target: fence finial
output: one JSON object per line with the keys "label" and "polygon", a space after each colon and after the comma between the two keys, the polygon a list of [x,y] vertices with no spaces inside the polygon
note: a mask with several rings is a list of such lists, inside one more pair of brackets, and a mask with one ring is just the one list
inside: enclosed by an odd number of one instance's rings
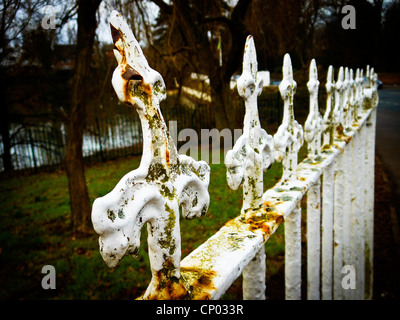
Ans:
{"label": "fence finial", "polygon": [[115,47],[114,51],[118,64],[113,76],[112,84],[120,100],[136,108],[142,124],[143,136],[143,154],[139,168],[126,174],[111,192],[104,196],[95,200],[92,211],[92,218],[94,229],[99,235],[100,252],[107,265],[114,268],[127,253],[135,255],[139,252],[141,228],[148,222],[148,251],[152,276],[152,280],[143,297],[153,299],[169,299],[190,294],[190,290],[180,276],[181,242],[179,220],[179,206],[181,206],[183,216],[188,219],[204,215],[208,209],[209,201],[208,187],[210,167],[203,161],[198,162],[187,156],[179,155],[167,129],[158,104],[165,96],[165,87],[163,79],[159,73],[150,68],[144,55],[126,22],[119,13],[113,10],[110,20],[111,31]]}
{"label": "fence finial", "polygon": [[370,73],[371,75],[370,71],[370,67],[368,64],[366,67],[366,79],[365,86],[366,88],[370,88],[371,86]]}
{"label": "fence finial", "polygon": [[245,100],[245,114],[243,135],[239,137],[232,150],[228,151],[225,161],[227,168],[227,181],[230,188],[236,190],[243,182],[243,198],[242,214],[246,209],[259,207],[262,203],[263,187],[263,171],[267,169],[274,161],[273,156],[274,144],[272,136],[268,135],[266,131],[261,128],[258,114],[257,97],[262,91],[263,85],[263,81],[257,78],[257,63],[256,52],[253,37],[249,36],[246,41],[244,53],[242,74],[238,80],[238,92]]}
{"label": "fence finial", "polygon": [[363,81],[364,83],[363,76],[363,70],[358,68],[357,67],[356,77],[356,81],[355,79],[356,85],[356,101],[357,109],[356,116],[358,120],[359,113],[360,113],[362,109],[363,93]]}
{"label": "fence finial", "polygon": [[373,108],[377,106],[379,100],[379,96],[377,90],[377,75],[374,71],[374,68],[370,68],[368,64],[366,71],[366,79],[363,90],[363,94],[364,98],[362,103],[363,107],[365,110]]}
{"label": "fence finial", "polygon": [[344,75],[343,90],[343,113],[344,129],[349,130],[351,126],[350,119],[351,121],[351,100],[350,102],[351,94],[351,87],[350,76],[350,72],[348,67],[345,67]]}
{"label": "fence finial", "polygon": [[343,94],[344,88],[343,84],[344,78],[344,71],[343,67],[340,67],[339,70],[337,80],[335,84],[335,105],[333,115],[334,115],[334,119],[335,129],[336,129],[340,132],[342,132],[344,127],[343,106]]}
{"label": "fence finial", "polygon": [[319,87],[318,74],[315,58],[310,62],[309,79],[307,85],[310,95],[309,114],[305,123],[304,129],[304,133],[305,139],[308,143],[309,156],[311,160],[315,160],[320,155],[321,143],[321,137],[322,127],[323,121],[318,108],[318,91]]}
{"label": "fence finial", "polygon": [[294,111],[293,100],[297,85],[293,78],[293,73],[291,60],[289,54],[284,55],[283,74],[283,78],[279,86],[281,96],[284,102],[284,110],[282,123],[274,136],[275,150],[275,160],[283,162],[283,173],[281,182],[285,183],[296,178],[296,172],[298,160],[298,153],[303,143],[303,127],[294,119]]}
{"label": "fence finial", "polygon": [[328,146],[333,145],[335,129],[333,111],[334,113],[333,98],[333,94],[335,90],[335,86],[333,70],[333,66],[331,64],[328,69],[327,75],[326,86],[325,84],[327,97],[326,98],[326,108],[323,120],[324,120],[324,126],[323,145]]}
{"label": "fence finial", "polygon": [[353,112],[352,110],[353,118],[353,122],[356,123],[358,122],[359,102],[359,97],[358,99],[359,93],[359,68],[357,68],[355,72],[355,73],[352,85],[352,100]]}

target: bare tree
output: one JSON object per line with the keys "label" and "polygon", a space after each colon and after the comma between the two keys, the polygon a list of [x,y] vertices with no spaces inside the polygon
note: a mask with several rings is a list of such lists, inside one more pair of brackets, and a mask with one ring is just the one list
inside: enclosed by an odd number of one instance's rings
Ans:
{"label": "bare tree", "polygon": [[9,106],[7,93],[8,89],[7,73],[8,69],[15,63],[18,55],[18,45],[23,32],[29,25],[34,16],[38,14],[38,8],[46,2],[42,0],[24,1],[2,0],[0,3],[0,94],[3,100],[0,109],[0,129],[3,145],[3,166],[6,172],[13,169],[11,158],[11,142],[10,131],[11,111]]}
{"label": "bare tree", "polygon": [[246,37],[248,33],[244,21],[251,0],[239,0],[233,8],[226,2],[221,0],[211,1],[199,1],[173,0],[170,5],[162,0],[152,0],[160,9],[160,20],[164,25],[164,42],[170,48],[167,52],[177,60],[186,61],[192,71],[208,75],[210,82],[211,95],[215,117],[216,127],[220,129],[234,127],[234,115],[231,111],[232,100],[229,84],[231,77],[240,67],[241,56]]}
{"label": "bare tree", "polygon": [[72,219],[73,233],[78,234],[86,233],[90,228],[90,215],[91,209],[85,177],[84,170],[84,162],[82,150],[83,138],[83,132],[85,125],[86,106],[88,97],[87,94],[87,89],[91,74],[91,66],[94,42],[97,25],[96,12],[102,0],[94,0],[78,1],[78,21],[77,44],[77,53],[74,72],[71,103],[66,126],[67,132],[67,143],[65,161],[70,197]]}

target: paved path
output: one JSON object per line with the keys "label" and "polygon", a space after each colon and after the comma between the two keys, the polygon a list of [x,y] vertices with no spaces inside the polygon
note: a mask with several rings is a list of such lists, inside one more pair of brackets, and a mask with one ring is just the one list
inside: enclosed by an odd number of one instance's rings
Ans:
{"label": "paved path", "polygon": [[[400,295],[400,276],[399,272],[400,264],[400,234],[399,230],[400,212],[400,87],[385,87],[378,92],[380,100],[378,105],[377,114],[376,141],[376,153],[386,169],[387,179],[395,184],[394,189],[394,198],[384,203],[381,209],[381,214],[375,213],[380,218],[375,220],[375,228],[374,277],[374,295],[375,299],[385,298],[392,299],[398,299]],[[381,215],[389,212],[389,217]],[[385,186],[380,186],[381,191],[385,189]],[[387,223],[391,224],[390,228]]]}
{"label": "paved path", "polygon": [[396,187],[395,191],[399,200],[400,196],[400,87],[387,87],[379,91],[379,103],[377,113],[376,142],[376,152],[389,172],[389,178],[394,180]]}
{"label": "paved path", "polygon": [[379,102],[377,112],[376,141],[376,152],[387,171],[388,177],[389,180],[394,183],[394,198],[390,204],[391,219],[393,236],[398,247],[398,252],[400,255],[400,169],[400,87],[387,87],[379,91]]}

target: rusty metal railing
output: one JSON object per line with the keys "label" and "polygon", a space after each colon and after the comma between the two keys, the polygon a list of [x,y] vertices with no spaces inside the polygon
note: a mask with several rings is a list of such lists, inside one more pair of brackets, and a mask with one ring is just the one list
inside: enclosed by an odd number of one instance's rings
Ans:
{"label": "rusty metal railing", "polygon": [[[243,299],[265,299],[265,244],[281,223],[285,222],[285,277],[286,299],[301,299],[301,199],[307,197],[307,299],[372,299],[373,261],[374,164],[376,106],[379,102],[376,85],[377,75],[367,66],[365,82],[362,70],[340,69],[335,82],[332,65],[328,70],[326,86],[327,98],[324,117],[320,115],[318,104],[319,83],[315,59],[311,61],[308,88],[310,95],[310,112],[303,128],[295,119],[293,102],[296,88],[290,57],[286,53],[283,65],[283,78],[279,88],[284,104],[283,121],[273,137],[259,126],[257,99],[264,85],[257,75],[256,49],[251,35],[247,39],[244,52],[243,71],[237,86],[239,95],[244,98],[246,111],[242,135],[226,155],[227,181],[232,190],[243,186],[243,205],[239,216],[227,222],[218,232],[181,261],[179,218],[179,205],[186,219],[206,214],[210,199],[207,189],[210,177],[210,169],[207,163],[178,154],[159,109],[159,102],[166,97],[163,78],[149,66],[129,27],[120,15],[113,11],[110,21],[118,65],[113,76],[113,86],[120,100],[135,107],[141,119],[144,139],[142,160],[139,168],[125,175],[110,194],[96,200],[93,206],[92,219],[95,230],[100,236],[100,251],[107,264],[113,268],[126,253],[134,254],[138,251],[141,229],[147,221],[150,263],[152,271],[152,280],[142,299],[219,299],[238,277],[243,273]],[[283,163],[283,176],[274,187],[263,192],[263,173],[275,160]],[[308,144],[308,157],[298,165],[298,153],[305,140]]]}

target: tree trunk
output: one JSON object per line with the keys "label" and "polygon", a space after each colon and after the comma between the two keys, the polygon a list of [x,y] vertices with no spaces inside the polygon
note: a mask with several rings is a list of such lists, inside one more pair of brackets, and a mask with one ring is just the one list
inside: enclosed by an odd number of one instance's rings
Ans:
{"label": "tree trunk", "polygon": [[213,106],[213,110],[215,118],[215,125],[218,130],[222,130],[228,128],[233,130],[235,125],[234,120],[234,113],[232,109],[232,98],[231,91],[229,87],[229,83],[226,83],[221,79],[217,77],[211,77],[210,80],[211,94],[211,98]]}
{"label": "tree trunk", "polygon": [[[3,112],[5,113],[1,112],[1,134],[3,145],[3,156],[2,154],[3,161],[3,165],[4,171],[8,172],[14,170],[11,158],[11,141],[9,129],[9,124],[7,115],[7,111]],[[7,108],[6,104],[0,108]]]}
{"label": "tree trunk", "polygon": [[88,1],[79,1],[78,16],[77,53],[75,64],[71,103],[66,127],[67,131],[67,143],[65,161],[70,197],[72,227],[75,235],[87,233],[90,229],[90,217],[91,209],[85,177],[84,170],[84,162],[82,150],[83,138],[83,133],[85,125],[87,90],[89,83],[95,33],[97,27],[96,12],[101,0],[92,0]]}
{"label": "tree trunk", "polygon": [[[241,63],[243,49],[247,35],[244,19],[248,8],[252,0],[238,0],[233,10],[230,18],[223,16],[212,16],[200,19],[196,13],[202,8],[197,3],[184,0],[176,0],[172,1],[173,7],[168,6],[162,1],[152,0],[167,14],[174,14],[176,19],[176,26],[180,31],[190,52],[197,57],[191,61],[199,72],[204,72],[210,77],[211,97],[215,119],[217,129],[221,130],[225,128],[234,129],[235,123],[235,115],[232,109],[232,96],[230,88],[230,79],[233,73],[237,70]],[[209,34],[210,28],[209,23],[215,23],[225,30],[226,39],[230,39],[231,44],[226,51],[222,59],[222,65],[220,65],[220,57],[212,54],[215,43],[209,39]],[[228,40],[223,46],[229,42]]]}
{"label": "tree trunk", "polygon": [[0,71],[0,96],[3,97],[2,105],[0,108],[0,133],[2,138],[3,148],[3,156],[2,154],[3,161],[3,165],[4,171],[12,171],[13,167],[11,157],[11,143],[10,130],[9,132],[10,127],[9,110],[8,105],[7,86],[8,84],[6,79],[7,79],[5,70],[2,68]]}

